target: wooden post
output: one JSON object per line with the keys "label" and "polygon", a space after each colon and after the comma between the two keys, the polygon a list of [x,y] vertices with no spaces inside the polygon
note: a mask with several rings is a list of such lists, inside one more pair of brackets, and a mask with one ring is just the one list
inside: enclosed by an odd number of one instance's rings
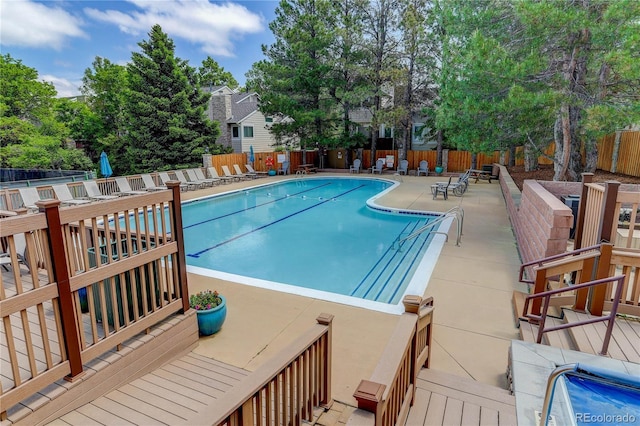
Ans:
{"label": "wooden post", "polygon": [[189,297],[187,279],[185,250],[184,246],[183,227],[180,191],[180,181],[167,181],[166,185],[173,193],[173,198],[171,211],[174,227],[171,231],[174,239],[177,245],[176,261],[177,274],[180,284],[182,303],[182,309],[184,313],[190,309],[189,301]]}
{"label": "wooden post", "polygon": [[58,287],[63,338],[70,365],[70,375],[64,379],[71,382],[84,375],[82,362],[78,323],[74,306],[74,299],[70,287],[70,277],[59,211],[60,200],[45,200],[36,202],[39,209],[46,216],[49,247],[52,258],[53,277]]}
{"label": "wooden post", "polygon": [[586,199],[588,191],[586,184],[593,182],[594,173],[582,173],[582,187],[578,210],[578,216],[576,220],[575,230],[574,237],[574,249],[576,250],[582,247],[582,237],[585,217],[586,207]]}
{"label": "wooden post", "polygon": [[[547,278],[544,270],[536,270],[535,284],[534,287],[533,294],[537,294],[546,291]],[[534,298],[531,304],[531,315],[540,315],[541,311],[542,299],[540,298]],[[529,320],[530,322],[534,323],[533,320]],[[528,315],[525,311],[524,315]]]}
{"label": "wooden post", "polygon": [[[409,372],[411,383],[411,398],[410,405],[413,405],[415,398],[416,384],[417,376],[421,367],[417,365],[419,356],[422,351],[422,348],[418,347],[419,327],[421,325],[418,317],[415,322],[411,346],[411,363],[409,367]],[[405,309],[405,313],[419,315],[422,299],[422,298],[416,295],[407,295],[403,298],[403,302]]]}
{"label": "wooden post", "polygon": [[326,344],[325,345],[323,357],[323,366],[325,373],[325,379],[323,384],[324,390],[324,396],[323,400],[319,401],[319,405],[328,409],[333,403],[331,394],[332,380],[331,371],[332,373],[332,323],[334,316],[330,314],[322,313],[316,319],[317,323],[327,327],[327,331],[325,339]]}
{"label": "wooden post", "polygon": [[614,221],[618,222],[619,213],[616,209],[617,198],[620,182],[614,181],[607,181],[605,184],[605,189],[601,214],[601,219],[598,231],[598,242],[612,242],[612,234]]}
{"label": "wooden post", "polygon": [[362,379],[354,395],[358,403],[358,408],[367,411],[374,413],[376,426],[381,425],[382,421],[382,412],[384,405],[382,399],[386,386],[382,384]]}
{"label": "wooden post", "polygon": [[[592,315],[598,316],[602,316],[607,286],[613,283],[605,283],[593,287],[589,306],[589,310]],[[601,244],[601,254],[598,260],[598,265],[595,279],[602,279],[608,277],[610,269],[613,245],[614,244]]]}

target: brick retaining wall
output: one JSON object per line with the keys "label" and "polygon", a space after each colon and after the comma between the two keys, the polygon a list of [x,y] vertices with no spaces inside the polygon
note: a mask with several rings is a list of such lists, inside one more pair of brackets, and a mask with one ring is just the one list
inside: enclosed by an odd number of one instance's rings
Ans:
{"label": "brick retaining wall", "polygon": [[533,180],[525,180],[521,194],[504,166],[500,166],[500,183],[516,239],[520,257],[523,263],[561,253],[566,251],[570,229],[573,223],[573,217],[571,209],[552,193],[547,190],[544,185],[551,184],[550,186],[555,192],[567,195],[576,193],[573,186],[563,185],[555,185],[549,182],[540,183]]}

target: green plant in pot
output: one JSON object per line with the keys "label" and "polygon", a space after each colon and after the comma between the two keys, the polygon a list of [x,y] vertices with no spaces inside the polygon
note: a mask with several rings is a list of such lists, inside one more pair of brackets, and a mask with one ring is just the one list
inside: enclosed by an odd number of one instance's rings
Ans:
{"label": "green plant in pot", "polygon": [[190,307],[196,310],[199,330],[200,334],[207,336],[218,332],[221,328],[225,320],[227,311],[226,304],[226,299],[216,291],[206,290],[191,295],[189,299]]}

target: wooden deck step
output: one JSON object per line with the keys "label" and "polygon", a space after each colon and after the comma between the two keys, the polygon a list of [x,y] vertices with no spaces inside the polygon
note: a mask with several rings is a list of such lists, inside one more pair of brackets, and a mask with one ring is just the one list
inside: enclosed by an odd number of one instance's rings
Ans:
{"label": "wooden deck step", "polygon": [[73,411],[66,414],[50,424],[55,425],[125,424],[142,425],[181,424],[212,402],[247,376],[250,372],[191,352],[186,355],[131,382]]}
{"label": "wooden deck step", "polygon": [[424,369],[419,372],[414,405],[410,410],[406,423],[407,426],[440,424],[453,425],[474,424],[485,425],[511,425],[516,424],[515,399],[507,390],[468,379],[430,369]]}

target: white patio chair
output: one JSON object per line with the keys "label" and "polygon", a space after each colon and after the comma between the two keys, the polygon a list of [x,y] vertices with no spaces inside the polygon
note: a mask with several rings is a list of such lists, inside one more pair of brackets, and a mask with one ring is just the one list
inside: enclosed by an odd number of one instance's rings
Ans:
{"label": "white patio chair", "polygon": [[376,162],[375,167],[374,165],[371,169],[371,173],[373,174],[377,173],[382,174],[383,166],[384,168],[385,160],[383,159],[378,159]]}
{"label": "white patio chair", "polygon": [[102,194],[98,186],[96,181],[92,180],[87,181],[82,182],[85,188],[87,195],[90,199],[99,200],[110,200],[119,198],[118,196],[112,195],[106,195]]}
{"label": "white patio chair", "polygon": [[360,173],[361,164],[361,160],[359,159],[355,159],[350,167],[350,173]]}
{"label": "white patio chair", "polygon": [[404,160],[404,159],[400,161],[397,169],[397,173],[400,174],[407,175],[408,173],[408,164],[409,164],[408,160]]}
{"label": "white patio chair", "polygon": [[36,202],[41,200],[39,193],[37,188],[33,187],[25,187],[23,188],[18,188],[19,193],[22,200],[23,206],[28,209],[34,210],[38,210],[38,207],[36,206]]}
{"label": "white patio chair", "polygon": [[202,181],[211,182],[211,187],[212,185],[221,183],[221,179],[219,178],[211,177],[213,178],[206,178],[206,177],[200,168],[194,168],[192,170],[195,175],[196,179]]}
{"label": "white patio chair", "polygon": [[217,178],[222,180],[225,184],[235,180],[235,178],[226,176],[220,176],[217,171],[218,170],[214,167],[211,166],[206,168],[211,178]]}
{"label": "white patio chair", "polygon": [[128,179],[125,177],[116,177],[115,180],[118,187],[119,191],[114,194],[121,195],[139,195],[146,194],[146,191],[141,191],[133,190],[130,185]]}
{"label": "white patio chair", "polygon": [[424,174],[426,176],[428,176],[429,171],[428,162],[425,160],[421,160],[419,164],[419,166],[416,171],[416,176],[421,176],[419,175]]}
{"label": "white patio chair", "polygon": [[[158,175],[162,183],[162,184],[166,186],[167,182],[171,181],[172,180],[169,176],[168,172],[158,172]],[[180,185],[180,190],[182,191],[186,191],[189,189],[189,185],[186,184],[181,182]]]}
{"label": "white patio chair", "polygon": [[153,177],[149,174],[141,174],[141,177],[145,186],[144,190],[149,191],[153,191],[164,190],[168,189],[166,186],[162,185],[159,186],[154,183]]}
{"label": "white patio chair", "polygon": [[86,204],[91,202],[91,200],[85,199],[75,199],[70,190],[67,184],[58,184],[56,185],[52,185],[53,191],[57,199],[61,201],[62,204],[71,205],[77,205]]}

